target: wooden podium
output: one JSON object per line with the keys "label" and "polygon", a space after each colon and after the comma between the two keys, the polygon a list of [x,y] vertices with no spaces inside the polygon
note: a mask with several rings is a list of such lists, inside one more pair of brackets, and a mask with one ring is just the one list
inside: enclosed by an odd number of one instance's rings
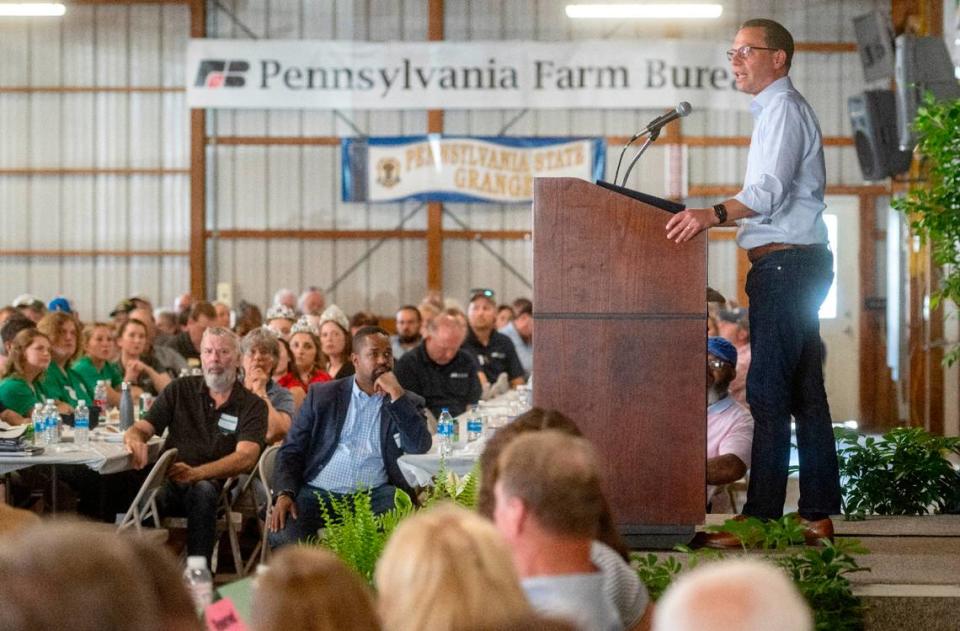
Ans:
{"label": "wooden podium", "polygon": [[575,420],[600,453],[608,496],[617,523],[630,544],[640,547],[665,547],[688,542],[705,515],[706,367],[706,233],[680,246],[666,239],[665,225],[671,214],[616,192],[577,178],[536,178],[534,198],[534,402],[536,406],[558,409]]}

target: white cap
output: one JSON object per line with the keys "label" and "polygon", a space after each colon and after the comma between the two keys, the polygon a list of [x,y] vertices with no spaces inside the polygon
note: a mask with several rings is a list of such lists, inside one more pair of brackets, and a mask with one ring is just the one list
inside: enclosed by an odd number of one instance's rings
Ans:
{"label": "white cap", "polygon": [[187,556],[187,568],[193,570],[203,570],[207,569],[207,564],[206,557],[201,555],[195,556]]}

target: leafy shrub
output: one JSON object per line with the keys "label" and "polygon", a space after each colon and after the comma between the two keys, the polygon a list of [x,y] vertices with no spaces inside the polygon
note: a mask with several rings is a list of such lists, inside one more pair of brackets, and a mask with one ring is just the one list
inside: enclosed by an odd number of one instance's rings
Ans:
{"label": "leafy shrub", "polygon": [[882,439],[861,436],[855,431],[843,428],[835,428],[840,475],[843,482],[843,513],[849,517],[860,518],[866,514],[889,515],[921,515],[929,513],[931,508],[936,512],[942,512],[957,506],[960,501],[960,476],[945,456],[949,453],[960,454],[960,437],[936,437],[919,428],[896,428],[883,435]]}

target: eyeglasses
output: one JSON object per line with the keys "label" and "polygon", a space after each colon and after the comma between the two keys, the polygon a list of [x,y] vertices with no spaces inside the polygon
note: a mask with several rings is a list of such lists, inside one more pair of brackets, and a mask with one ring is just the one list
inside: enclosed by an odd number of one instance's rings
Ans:
{"label": "eyeglasses", "polygon": [[731,49],[726,52],[727,61],[732,61],[735,56],[741,59],[746,59],[751,55],[754,50],[772,50],[770,51],[781,50],[777,48],[763,47],[757,46],[745,45],[735,49]]}
{"label": "eyeglasses", "polygon": [[707,365],[711,368],[715,370],[719,370],[723,368],[725,364],[722,360],[714,358],[707,358]]}

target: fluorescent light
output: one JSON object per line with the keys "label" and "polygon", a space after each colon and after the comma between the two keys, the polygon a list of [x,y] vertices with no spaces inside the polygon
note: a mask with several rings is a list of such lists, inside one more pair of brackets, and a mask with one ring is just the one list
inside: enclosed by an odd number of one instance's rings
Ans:
{"label": "fluorescent light", "polygon": [[573,4],[565,6],[566,15],[571,18],[616,19],[661,19],[670,18],[693,19],[710,19],[720,17],[723,7],[719,4]]}
{"label": "fluorescent light", "polygon": [[30,17],[34,16],[49,17],[56,17],[63,16],[66,10],[65,5],[61,3],[0,3],[0,17]]}

